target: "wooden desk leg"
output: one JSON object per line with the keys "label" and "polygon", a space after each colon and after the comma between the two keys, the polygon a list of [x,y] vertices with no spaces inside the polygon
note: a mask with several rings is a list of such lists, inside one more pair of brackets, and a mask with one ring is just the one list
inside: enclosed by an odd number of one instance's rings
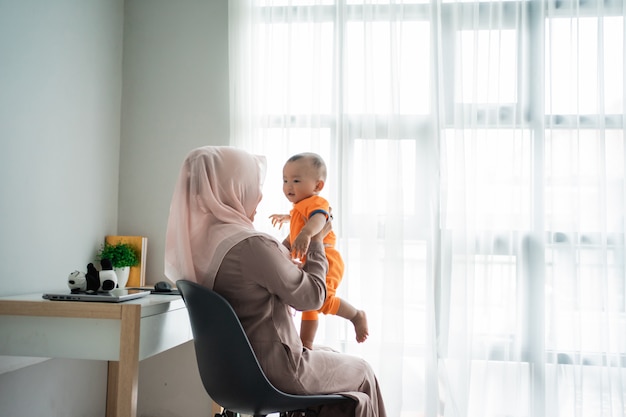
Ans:
{"label": "wooden desk leg", "polygon": [[110,361],[108,367],[108,376],[106,417],[136,417],[137,408],[139,357],[141,306],[136,304],[121,305],[121,317],[120,352],[119,361]]}

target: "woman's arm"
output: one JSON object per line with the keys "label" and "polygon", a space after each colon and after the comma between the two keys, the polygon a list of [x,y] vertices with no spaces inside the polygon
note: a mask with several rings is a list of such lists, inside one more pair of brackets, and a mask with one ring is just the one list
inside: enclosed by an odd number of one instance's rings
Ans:
{"label": "woman's arm", "polygon": [[322,241],[318,239],[312,240],[307,253],[307,261],[303,268],[296,266],[277,245],[277,241],[261,236],[253,236],[240,243],[247,246],[244,251],[249,257],[243,264],[247,265],[251,270],[242,272],[248,275],[261,286],[267,289],[269,293],[276,295],[285,303],[300,311],[320,309],[326,297],[326,290],[325,277],[329,266],[325,255]]}

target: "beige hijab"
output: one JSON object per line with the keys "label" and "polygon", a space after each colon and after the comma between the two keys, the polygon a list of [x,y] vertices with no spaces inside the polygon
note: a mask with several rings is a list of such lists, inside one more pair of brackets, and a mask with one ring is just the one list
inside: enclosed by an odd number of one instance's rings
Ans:
{"label": "beige hijab", "polygon": [[205,146],[191,151],[184,161],[172,198],[166,234],[165,251],[165,275],[171,280],[187,279],[212,288],[217,271],[225,255],[234,245],[251,236],[263,234],[255,231],[252,220],[262,196],[261,188],[265,176],[266,162],[264,157],[252,155],[242,150],[230,147]]}

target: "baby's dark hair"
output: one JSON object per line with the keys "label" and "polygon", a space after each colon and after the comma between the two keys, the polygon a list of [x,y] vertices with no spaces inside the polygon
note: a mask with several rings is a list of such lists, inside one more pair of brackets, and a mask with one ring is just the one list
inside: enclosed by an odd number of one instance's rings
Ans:
{"label": "baby's dark hair", "polygon": [[315,153],[311,152],[304,152],[302,153],[296,154],[290,157],[286,162],[294,162],[300,159],[306,158],[310,161],[314,168],[316,168],[318,172],[321,179],[325,181],[326,180],[327,172],[326,164],[321,156]]}

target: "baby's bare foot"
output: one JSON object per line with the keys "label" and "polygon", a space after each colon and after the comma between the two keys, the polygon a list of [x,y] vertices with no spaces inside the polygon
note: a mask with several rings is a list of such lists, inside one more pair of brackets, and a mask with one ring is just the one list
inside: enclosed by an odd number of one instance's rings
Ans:
{"label": "baby's bare foot", "polygon": [[354,326],[356,334],[356,339],[359,344],[365,341],[369,335],[367,319],[365,312],[362,310],[358,310],[357,313],[351,320]]}

